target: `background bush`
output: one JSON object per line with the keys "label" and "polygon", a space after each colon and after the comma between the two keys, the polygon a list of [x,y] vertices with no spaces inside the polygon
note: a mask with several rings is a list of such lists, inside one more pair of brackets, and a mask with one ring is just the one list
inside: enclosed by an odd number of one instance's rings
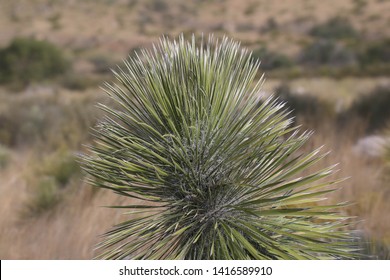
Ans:
{"label": "background bush", "polygon": [[310,30],[309,34],[315,37],[330,39],[336,39],[357,38],[358,34],[347,18],[339,17],[336,16],[321,24],[315,26]]}
{"label": "background bush", "polygon": [[40,175],[47,176],[53,178],[58,185],[62,187],[66,186],[70,181],[71,179],[76,177],[81,174],[81,170],[75,156],[71,151],[62,149],[56,152],[44,160],[41,167],[39,171]]}
{"label": "background bush", "polygon": [[65,146],[71,149],[78,149],[82,143],[92,136],[88,133],[90,127],[96,123],[97,117],[101,115],[100,111],[96,109],[91,99],[97,102],[107,99],[92,95],[70,96],[67,101],[57,97],[55,93],[51,94],[38,96],[30,95],[20,99],[11,96],[2,98],[0,102],[6,102],[7,106],[0,108],[0,143],[10,147],[24,147],[28,146],[38,148],[45,151],[58,149]]}
{"label": "background bush", "polygon": [[370,64],[373,63],[390,63],[390,38],[388,38],[383,40],[369,43],[364,48],[360,56],[360,62],[364,65]]}
{"label": "background bush", "polygon": [[11,154],[10,150],[6,147],[4,147],[0,142],[0,169],[4,168],[8,165],[10,158]]}
{"label": "background bush", "polygon": [[347,48],[342,44],[332,40],[318,40],[309,45],[303,49],[298,59],[300,63],[306,66],[317,66],[315,67],[323,66],[340,67],[354,65],[357,60],[355,52]]}
{"label": "background bush", "polygon": [[34,217],[50,211],[69,194],[72,189],[71,186],[79,180],[82,174],[81,169],[77,161],[73,151],[63,148],[48,154],[40,155],[39,164],[31,163],[32,168],[30,173],[26,175],[27,182],[31,190],[31,195],[24,208],[23,216],[28,217]]}
{"label": "background bush", "polygon": [[81,75],[78,73],[66,73],[61,80],[61,84],[63,87],[73,91],[84,91],[88,88],[93,87],[97,88],[99,84],[98,80],[86,75]]}
{"label": "background bush", "polygon": [[315,96],[307,94],[300,94],[293,92],[289,85],[284,83],[277,87],[275,91],[278,99],[286,103],[287,107],[291,110],[291,114],[296,117],[307,123],[311,124],[316,123],[329,116],[328,104],[321,101]]}
{"label": "background bush", "polygon": [[285,68],[290,67],[294,64],[293,63],[290,58],[285,55],[270,51],[269,51],[266,47],[262,46],[252,51],[252,55],[254,59],[259,59],[261,62],[260,68],[264,70],[272,70],[280,68]]}
{"label": "background bush", "polygon": [[390,89],[385,86],[379,86],[368,94],[362,95],[355,100],[352,104],[348,110],[341,115],[341,119],[343,124],[348,124],[352,120],[360,120],[361,124],[366,126],[366,133],[372,133],[379,130],[384,128],[390,119],[390,112],[389,108],[390,100]]}
{"label": "background bush", "polygon": [[26,85],[33,81],[39,81],[57,76],[65,72],[69,68],[69,64],[61,50],[49,42],[36,40],[27,38],[18,38],[13,40],[9,46],[1,50],[0,51],[0,82],[4,83],[11,82],[19,82],[23,85]]}
{"label": "background bush", "polygon": [[61,200],[61,195],[59,191],[57,183],[53,177],[43,177],[39,179],[34,188],[34,191],[31,198],[28,202],[24,210],[23,216],[27,217],[33,217],[42,214],[56,206]]}

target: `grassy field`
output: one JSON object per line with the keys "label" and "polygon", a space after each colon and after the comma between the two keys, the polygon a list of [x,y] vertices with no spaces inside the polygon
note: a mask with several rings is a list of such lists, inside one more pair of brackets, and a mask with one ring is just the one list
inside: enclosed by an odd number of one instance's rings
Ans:
{"label": "grassy field", "polygon": [[[15,38],[22,37],[51,42],[61,50],[71,65],[67,72],[54,78],[28,81],[22,87],[18,81],[0,83],[0,259],[89,259],[96,256],[95,246],[101,235],[113,225],[126,218],[119,210],[105,208],[101,206],[128,203],[121,198],[107,191],[95,190],[84,182],[85,176],[76,160],[78,154],[85,151],[84,145],[92,142],[91,128],[105,115],[96,108],[96,103],[111,103],[99,87],[103,81],[112,79],[108,69],[120,63],[129,53],[141,47],[150,48],[162,34],[175,38],[179,33],[227,35],[242,42],[243,46],[255,51],[264,47],[268,50],[263,57],[274,57],[277,62],[265,64],[261,71],[267,73],[262,95],[275,94],[290,101],[297,118],[297,123],[316,132],[304,149],[310,150],[323,145],[332,152],[321,165],[326,166],[339,162],[338,178],[350,178],[340,184],[341,189],[329,199],[354,202],[346,211],[358,221],[354,228],[372,242],[368,250],[382,258],[389,258],[390,236],[390,194],[389,161],[384,157],[381,149],[372,144],[360,151],[357,147],[360,140],[368,136],[385,137],[390,123],[389,110],[383,109],[383,105],[390,107],[389,90],[390,81],[388,56],[378,60],[371,55],[372,62],[364,62],[375,44],[388,49],[390,1],[383,0],[361,1],[354,0],[334,1],[297,0],[291,1],[243,0],[184,1],[174,0],[103,0],[95,1],[3,0],[0,4],[0,48],[6,48]],[[314,65],[301,60],[308,47],[322,40],[311,34],[313,28],[338,17],[346,18],[357,35],[331,39],[338,48],[344,48],[353,59],[340,66],[333,59]],[[372,96],[372,106],[365,111],[357,105],[362,96]],[[384,89],[382,94],[377,95],[378,89]],[[287,95],[280,95],[284,87]],[[340,58],[336,52],[337,62]]]}

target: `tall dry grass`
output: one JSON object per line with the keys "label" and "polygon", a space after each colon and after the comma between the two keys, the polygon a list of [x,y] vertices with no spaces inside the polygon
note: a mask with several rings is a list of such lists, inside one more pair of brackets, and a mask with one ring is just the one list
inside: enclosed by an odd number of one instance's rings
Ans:
{"label": "tall dry grass", "polygon": [[[92,259],[95,254],[94,247],[99,240],[99,235],[124,218],[119,210],[103,208],[104,205],[116,205],[126,203],[123,199],[109,192],[101,190],[97,191],[86,185],[79,180],[71,183],[66,194],[56,207],[42,214],[27,218],[21,215],[27,202],[31,199],[32,191],[26,179],[31,163],[37,158],[36,154],[15,153],[13,157],[11,163],[2,173],[0,203],[0,259]],[[390,210],[389,197],[390,199],[389,182],[384,179],[381,160],[370,158],[358,154],[353,150],[354,142],[350,135],[355,132],[338,133],[332,129],[319,127],[305,147],[309,150],[325,144],[324,150],[331,150],[330,155],[320,163],[325,167],[339,161],[340,172],[336,176],[340,178],[350,178],[340,184],[340,189],[330,199],[337,201],[349,201],[354,203],[344,210],[350,215],[356,217],[356,228],[366,236],[373,240],[390,244],[390,218],[387,214]]]}
{"label": "tall dry grass", "polygon": [[[0,126],[3,140],[18,139],[14,142],[10,141],[7,150],[7,164],[0,169],[0,259],[92,259],[96,254],[94,247],[98,243],[100,235],[125,218],[121,214],[122,210],[108,209],[100,206],[109,205],[129,204],[128,202],[107,191],[97,191],[82,182],[82,176],[65,175],[70,177],[64,180],[65,184],[58,184],[57,189],[60,195],[59,201],[43,211],[26,215],[26,210],[35,198],[37,181],[48,176],[56,178],[55,159],[52,165],[50,160],[61,154],[60,149],[65,149],[66,153],[75,153],[84,148],[79,144],[90,141],[88,126],[94,124],[101,114],[93,110],[95,104],[102,99],[93,91],[80,93],[59,92],[57,98],[53,93],[36,95],[0,96],[0,124],[7,124],[6,120],[11,119],[19,125],[31,123],[30,129],[39,129],[32,134],[42,133],[44,141],[26,137],[23,130],[12,130],[12,126]],[[315,132],[304,148],[310,151],[325,144],[324,150],[332,151],[324,160],[320,161],[321,166],[314,166],[315,170],[338,162],[340,171],[336,174],[337,178],[350,178],[339,184],[340,188],[330,199],[337,201],[349,201],[353,203],[344,210],[356,219],[356,227],[361,234],[374,241],[390,245],[390,218],[387,214],[390,210],[390,186],[389,176],[385,176],[383,159],[369,157],[356,152],[354,146],[365,130],[363,123],[351,122],[339,130],[335,125],[334,120],[310,122],[298,119],[297,123],[303,123]],[[38,107],[40,109],[32,112],[48,117],[41,119],[29,119],[31,112],[27,108]],[[7,138],[7,133],[13,137]]]}
{"label": "tall dry grass", "polygon": [[378,242],[384,243],[390,246],[390,216],[386,214],[390,212],[390,205],[388,202],[390,198],[390,182],[386,172],[385,166],[382,158],[363,154],[355,148],[357,140],[363,129],[361,124],[356,124],[346,129],[340,130],[335,129],[334,126],[325,123],[315,129],[315,133],[306,147],[308,149],[324,145],[324,150],[331,151],[322,163],[325,166],[338,163],[339,172],[334,175],[338,178],[345,178],[345,180],[339,184],[339,190],[333,194],[329,199],[337,201],[349,201],[351,205],[344,209],[350,216],[354,217],[356,222],[355,229],[359,231],[359,234]]}
{"label": "tall dry grass", "polygon": [[[104,191],[96,191],[79,181],[68,187],[72,188],[56,207],[42,214],[32,217],[26,217],[22,214],[25,210],[26,203],[31,199],[32,193],[24,177],[25,172],[27,172],[29,162],[35,159],[29,158],[26,162],[26,155],[15,155],[13,164],[2,176],[0,202],[0,259],[90,259],[94,257],[94,248],[99,239],[99,235],[122,219],[120,211],[106,209],[101,206],[124,203],[119,198],[112,194]],[[14,172],[16,167],[21,172]]]}
{"label": "tall dry grass", "polygon": [[[58,92],[51,90],[46,93],[40,90],[36,93],[15,95],[6,93],[0,97],[0,142],[7,146],[8,155],[6,165],[0,169],[0,259],[91,259],[94,255],[94,247],[102,233],[121,220],[120,212],[103,208],[102,206],[121,203],[120,199],[108,192],[96,191],[85,185],[75,162],[71,162],[71,156],[83,149],[82,143],[87,143],[91,132],[90,127],[94,125],[100,113],[94,106],[103,97],[94,91],[80,93]],[[52,194],[41,188],[42,182],[51,182]]]}

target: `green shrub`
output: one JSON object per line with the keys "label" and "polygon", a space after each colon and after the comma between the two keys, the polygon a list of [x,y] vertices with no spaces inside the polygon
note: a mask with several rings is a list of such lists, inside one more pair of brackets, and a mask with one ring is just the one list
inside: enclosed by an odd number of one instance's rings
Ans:
{"label": "green shrub", "polygon": [[68,73],[70,74],[66,74],[61,80],[61,83],[63,87],[68,89],[70,90],[79,91],[83,91],[89,88],[90,87],[97,87],[98,84],[97,81],[89,76],[81,74],[73,73]]}
{"label": "green shrub", "polygon": [[61,196],[58,187],[54,178],[50,177],[44,177],[40,178],[35,186],[33,194],[30,200],[27,204],[25,209],[23,215],[27,217],[33,217],[44,213],[52,209],[57,205],[61,198]]}
{"label": "green shrub", "polygon": [[360,76],[365,76],[365,77],[369,76],[373,76],[373,77],[377,76],[381,77],[390,75],[390,63],[382,63],[378,62],[378,63],[367,64],[360,68],[362,70],[359,72]]}
{"label": "green shrub", "polygon": [[354,101],[348,110],[341,115],[341,120],[343,124],[347,124],[352,121],[359,120],[362,124],[366,126],[366,133],[372,133],[377,131],[383,129],[390,120],[390,112],[389,108],[390,100],[390,88],[382,86],[376,88],[371,92],[367,94],[363,94]]}
{"label": "green shrub", "polygon": [[26,85],[33,81],[39,81],[60,75],[68,69],[69,65],[60,49],[59,49],[50,43],[45,41],[38,41],[33,39],[21,38],[17,38],[7,47],[1,50],[0,51],[0,82],[4,83],[11,82],[19,83]]}
{"label": "green shrub", "polygon": [[49,155],[44,156],[38,165],[33,165],[31,170],[32,174],[27,179],[28,183],[32,186],[32,197],[28,202],[25,209],[24,216],[31,217],[44,213],[54,208],[59,203],[66,192],[66,186],[74,179],[80,178],[81,170],[75,156],[70,151],[62,149]]}
{"label": "green shrub", "polygon": [[360,54],[359,59],[362,65],[364,66],[368,66],[371,64],[381,64],[383,63],[390,64],[390,39],[388,38],[381,41],[378,41],[370,43],[365,46]]}
{"label": "green shrub", "polygon": [[303,49],[299,57],[299,62],[306,66],[317,67],[321,66],[342,67],[354,65],[357,61],[355,52],[344,47],[343,45],[333,41],[327,40],[318,40],[309,45]]}
{"label": "green shrub", "polygon": [[108,100],[105,97],[87,94],[83,95],[71,95],[66,99],[58,98],[57,94],[49,95],[38,95],[10,96],[0,102],[5,102],[6,106],[0,109],[0,140],[4,145],[17,148],[26,147],[33,147],[40,150],[50,152],[66,147],[72,150],[78,150],[91,136],[88,132],[89,128],[96,123],[96,118],[102,115],[102,112],[96,108],[95,103]]}
{"label": "green shrub", "polygon": [[252,52],[252,57],[255,59],[259,59],[261,62],[260,68],[263,70],[272,70],[282,68],[288,68],[292,66],[293,64],[291,60],[286,56],[282,54],[277,54],[279,53],[269,51],[266,47],[263,46],[256,49]]}
{"label": "green shrub", "polygon": [[364,11],[366,6],[367,6],[367,1],[365,0],[353,0],[354,4],[353,12],[356,14],[360,14]]}
{"label": "green shrub", "polygon": [[240,22],[242,23],[237,23],[235,28],[236,32],[240,33],[241,32],[250,32],[255,30],[256,28],[256,27],[253,23],[249,22]]}
{"label": "green shrub", "polygon": [[[117,62],[110,58],[104,55],[96,55],[92,57],[88,60],[94,65],[94,71],[99,74],[106,74],[111,73],[111,69],[117,68],[116,67]],[[130,51],[131,55],[135,52],[132,50]],[[138,48],[134,48],[135,51]]]}
{"label": "green shrub", "polygon": [[277,89],[276,87],[275,93],[279,100],[285,102],[287,107],[291,110],[293,115],[297,118],[302,118],[305,123],[309,123],[313,124],[322,121],[327,117],[329,117],[329,105],[322,102],[316,97],[312,95],[306,94],[300,94],[294,93],[291,89],[288,84],[281,84]]}
{"label": "green shrub", "polygon": [[276,32],[279,27],[279,25],[275,19],[271,17],[269,17],[260,31],[263,33],[272,32]]}
{"label": "green shrub", "polygon": [[79,165],[75,157],[72,152],[68,151],[60,150],[50,156],[43,162],[39,173],[45,176],[52,177],[59,186],[65,186],[71,179],[80,175],[81,170]]}
{"label": "green shrub", "polygon": [[149,0],[149,2],[147,2],[147,6],[150,10],[161,13],[166,12],[169,8],[169,6],[166,0]]}
{"label": "green shrub", "polygon": [[3,167],[4,169],[8,164],[10,160],[11,155],[11,151],[7,148],[0,144],[0,171]]}
{"label": "green shrub", "polygon": [[130,58],[125,63],[126,67],[115,72],[118,84],[105,83],[105,90],[120,107],[116,109],[105,105],[100,106],[109,116],[98,125],[95,144],[83,158],[83,167],[91,176],[90,182],[98,187],[108,189],[129,199],[128,205],[119,207],[128,209],[137,214],[108,232],[100,247],[103,251],[99,258],[130,259],[292,259],[353,258],[353,240],[347,230],[348,222],[338,209],[340,205],[319,205],[315,202],[323,199],[323,195],[335,189],[322,187],[336,183],[325,179],[332,173],[332,167],[312,173],[303,172],[323,158],[319,150],[303,155],[300,149],[310,136],[291,127],[283,104],[271,98],[257,107],[261,82],[254,84],[259,66],[247,52],[239,48],[239,44],[225,38],[218,42],[211,39],[203,47],[197,47],[194,37],[189,43],[181,36],[177,42],[162,39],[154,52],[145,53],[143,58]]}
{"label": "green shrub", "polygon": [[249,4],[245,7],[244,11],[244,15],[249,16],[255,14],[260,5],[258,4],[260,3],[254,2],[250,2],[252,3],[247,3]]}
{"label": "green shrub", "polygon": [[15,142],[15,136],[17,133],[17,128],[15,128],[12,124],[12,120],[11,120],[9,115],[4,113],[0,112],[0,143],[1,143],[6,146],[12,146]]}
{"label": "green shrub", "polygon": [[358,33],[353,27],[350,22],[347,18],[339,17],[333,17],[327,21],[314,27],[310,30],[309,34],[316,37],[327,39],[337,39],[354,38],[358,38]]}
{"label": "green shrub", "polygon": [[34,143],[43,137],[42,131],[44,131],[45,115],[45,111],[49,109],[50,105],[48,104],[44,111],[33,103],[35,102],[19,102],[20,100],[10,100],[5,101],[7,105],[4,110],[0,111],[0,141],[6,145],[12,147],[17,145],[22,142]]}

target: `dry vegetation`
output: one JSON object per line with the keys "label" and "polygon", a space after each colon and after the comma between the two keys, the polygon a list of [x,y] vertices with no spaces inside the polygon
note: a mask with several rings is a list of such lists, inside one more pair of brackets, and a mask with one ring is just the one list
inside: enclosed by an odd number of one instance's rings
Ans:
{"label": "dry vegetation", "polygon": [[[97,102],[109,102],[98,86],[104,80],[111,79],[107,69],[114,66],[131,51],[140,47],[149,47],[163,34],[174,37],[181,33],[228,35],[241,41],[243,45],[255,50],[266,46],[269,55],[278,54],[270,63],[263,94],[274,92],[283,85],[288,88],[287,94],[280,97],[292,103],[297,115],[297,123],[316,131],[307,149],[324,145],[331,153],[322,164],[340,163],[338,177],[350,177],[340,184],[341,188],[332,199],[355,202],[345,210],[359,221],[355,227],[372,242],[373,253],[380,251],[382,259],[390,255],[383,248],[390,247],[390,194],[389,163],[382,157],[381,150],[372,145],[360,151],[356,148],[358,141],[369,134],[383,136],[390,121],[388,110],[382,109],[379,116],[385,121],[369,131],[372,111],[366,116],[360,116],[358,108],[353,110],[354,101],[361,99],[361,94],[374,96],[379,86],[384,89],[379,102],[374,100],[372,104],[390,104],[389,92],[390,78],[388,54],[390,1],[383,0],[361,1],[352,0],[323,2],[312,0],[280,1],[252,0],[217,0],[209,1],[149,0],[145,1],[129,0],[70,1],[42,0],[3,0],[0,4],[0,48],[6,48],[17,36],[49,41],[62,50],[72,66],[68,72],[50,80],[28,82],[22,87],[15,82],[0,84],[0,259],[89,259],[95,256],[94,247],[102,233],[124,218],[120,211],[100,207],[125,202],[109,192],[96,190],[82,182],[84,176],[75,159],[77,155],[92,138],[90,129],[103,114],[94,107]],[[337,49],[348,50],[347,56],[332,54],[325,64],[309,67],[301,61],[301,51],[320,40],[309,32],[339,15],[348,20],[358,38],[331,38]],[[334,65],[333,57],[347,57],[344,65]]]}

